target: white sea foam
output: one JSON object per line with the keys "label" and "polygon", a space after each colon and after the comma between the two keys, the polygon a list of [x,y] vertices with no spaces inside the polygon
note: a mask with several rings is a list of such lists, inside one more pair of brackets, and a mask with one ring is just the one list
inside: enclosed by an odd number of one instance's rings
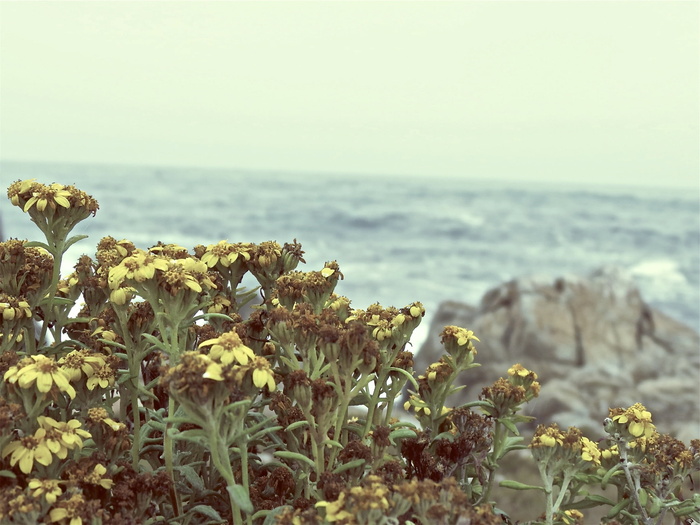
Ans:
{"label": "white sea foam", "polygon": [[640,262],[629,269],[630,274],[635,277],[639,277],[677,284],[683,284],[687,283],[687,279],[680,270],[678,262],[668,259],[651,259]]}

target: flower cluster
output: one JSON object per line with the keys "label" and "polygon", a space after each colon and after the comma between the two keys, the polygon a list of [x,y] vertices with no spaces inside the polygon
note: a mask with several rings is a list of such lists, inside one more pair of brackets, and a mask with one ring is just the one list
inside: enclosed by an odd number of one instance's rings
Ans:
{"label": "flower cluster", "polygon": [[[581,510],[602,505],[618,524],[661,523],[670,513],[678,520],[700,519],[700,495],[688,495],[688,478],[700,472],[700,440],[686,444],[658,432],[642,404],[609,410],[606,441],[594,442],[572,427],[565,431],[555,425],[539,426],[527,448],[520,426],[531,419],[520,414],[521,407],[540,393],[537,374],[516,363],[475,400],[456,407],[449,402],[464,374],[476,366],[478,337],[466,328],[447,326],[440,335],[445,354],[416,374],[409,340],[426,313],[419,301],[399,308],[376,304],[357,309],[335,289],[345,276],[335,260],[314,271],[297,271],[304,254],[299,243],[221,241],[189,248],[161,242],[146,249],[110,235],[99,240],[94,258],[84,254],[67,277],[59,274],[64,254],[84,236],[69,236],[75,224],[98,211],[97,201],[75,187],[29,180],[12,183],[7,196],[40,227],[46,241],[8,240],[0,245],[0,524],[53,523],[62,525],[147,523],[320,524],[493,524],[513,521],[495,506],[493,489],[507,454],[529,448],[542,479],[541,487],[503,479],[502,488],[543,492],[546,504],[540,524],[588,524]],[[594,492],[612,485],[617,488],[617,500]],[[260,285],[252,290],[240,285],[247,273]]]}

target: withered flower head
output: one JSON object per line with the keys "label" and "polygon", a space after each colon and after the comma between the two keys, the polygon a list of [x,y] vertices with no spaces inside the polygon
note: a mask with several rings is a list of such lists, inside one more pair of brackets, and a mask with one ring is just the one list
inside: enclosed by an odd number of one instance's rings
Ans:
{"label": "withered flower head", "polygon": [[185,352],[181,355],[180,364],[170,368],[161,379],[161,385],[177,397],[185,397],[197,404],[203,405],[211,400],[215,396],[225,397],[225,392],[217,386],[224,380],[223,371],[221,365],[213,360],[209,356],[195,352]]}
{"label": "withered flower head", "polygon": [[514,413],[526,399],[527,390],[522,386],[516,385],[504,378],[499,378],[492,386],[484,387],[479,397],[480,400],[490,401],[491,406],[483,408],[489,415],[497,418]]}

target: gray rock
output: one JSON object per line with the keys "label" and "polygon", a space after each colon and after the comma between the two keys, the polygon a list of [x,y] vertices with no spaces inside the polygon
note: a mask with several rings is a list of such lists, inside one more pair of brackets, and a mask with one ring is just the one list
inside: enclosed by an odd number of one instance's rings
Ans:
{"label": "gray rock", "polygon": [[536,276],[518,278],[487,291],[478,308],[453,301],[441,304],[430,326],[428,338],[416,357],[415,369],[420,374],[443,354],[438,336],[445,325],[456,325],[472,330],[479,339],[477,360],[483,366],[465,372],[460,380],[467,388],[448,402],[452,405],[475,399],[483,388],[505,374],[510,365],[519,363],[538,374],[542,387],[540,397],[526,406],[524,413],[536,416],[538,423],[558,422],[561,426],[577,425],[591,437],[602,437],[602,421],[608,414],[608,407],[626,407],[639,401],[649,409],[659,430],[687,440],[700,437],[700,336],[691,328],[674,320],[646,304],[633,281],[618,269],[604,267],[586,276],[567,275],[553,280]]}

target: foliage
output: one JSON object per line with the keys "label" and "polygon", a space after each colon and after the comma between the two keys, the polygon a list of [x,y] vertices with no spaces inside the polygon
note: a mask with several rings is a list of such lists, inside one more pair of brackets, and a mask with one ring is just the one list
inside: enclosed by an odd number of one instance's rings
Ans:
{"label": "foliage", "polygon": [[[188,249],[167,243],[141,250],[125,239],[101,238],[94,259],[83,254],[70,275],[61,279],[60,266],[66,250],[84,237],[69,235],[75,225],[98,211],[96,200],[74,187],[30,181],[13,182],[7,196],[42,230],[46,242],[11,240],[0,243],[0,497],[1,523],[204,523],[491,524],[511,522],[491,498],[501,460],[512,451],[527,448],[517,427],[530,419],[519,414],[522,405],[540,393],[536,374],[517,364],[472,402],[448,409],[458,374],[475,366],[477,336],[462,327],[446,326],[441,336],[446,355],[416,377],[407,343],[426,312],[418,301],[403,308],[374,306],[352,310],[349,300],[333,293],[343,274],[334,260],[318,271],[296,271],[304,256],[300,243],[220,243]],[[700,519],[700,494],[683,495],[684,479],[700,469],[700,439],[688,446],[656,431],[649,412],[640,405],[611,409],[605,424],[609,439],[598,445],[575,428],[539,427],[529,446],[542,478],[540,487],[506,480],[500,486],[544,492],[546,507],[538,523],[584,523],[582,508],[608,507],[606,523],[662,523],[666,515],[678,521]],[[260,287],[250,291],[240,285],[246,272],[256,279]],[[616,487],[617,499],[600,496],[594,488]],[[410,393],[401,410],[399,400],[407,386]]]}

